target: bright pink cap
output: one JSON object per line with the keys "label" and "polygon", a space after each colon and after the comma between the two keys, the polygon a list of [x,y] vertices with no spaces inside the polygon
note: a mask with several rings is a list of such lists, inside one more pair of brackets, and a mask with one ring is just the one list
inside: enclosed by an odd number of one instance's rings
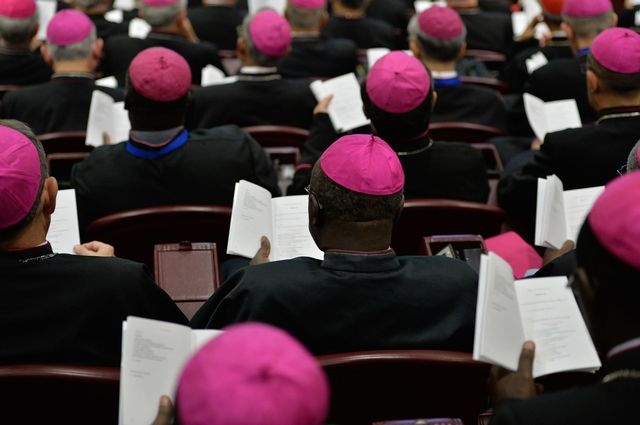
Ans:
{"label": "bright pink cap", "polygon": [[640,196],[640,172],[632,171],[614,180],[607,185],[605,190],[595,202],[588,216],[588,221],[595,236],[602,246],[613,255],[628,265],[640,269],[640,204],[638,200]]}
{"label": "bright pink cap", "polygon": [[181,425],[322,425],[328,413],[329,388],[326,376],[311,354],[297,341],[286,332],[270,325],[254,323],[245,323],[228,327],[225,332],[202,347],[186,364],[179,379],[176,396],[177,416]]}
{"label": "bright pink cap", "polygon": [[368,75],[366,83],[366,91],[371,101],[379,108],[390,113],[406,113],[418,107],[428,96],[430,89],[430,78],[424,65],[416,58],[400,51],[396,51],[387,54],[375,62]]}
{"label": "bright pink cap", "polygon": [[511,231],[495,236],[491,237],[485,240],[485,244],[489,252],[494,252],[506,261],[512,268],[515,279],[523,278],[528,270],[540,268],[543,264],[543,260],[533,247],[526,242],[516,232]]}
{"label": "bright pink cap", "polygon": [[267,9],[256,13],[249,24],[249,35],[255,47],[264,54],[271,57],[279,57],[285,55],[289,48],[292,39],[290,27],[286,19],[273,10]]}
{"label": "bright pink cap", "polygon": [[634,74],[640,72],[640,35],[633,31],[626,28],[610,28],[599,34],[592,43],[591,50],[593,57],[600,65],[613,72],[624,74]]}
{"label": "bright pink cap", "polygon": [[601,15],[612,10],[612,4],[610,0],[565,0],[562,9],[562,15],[565,16],[578,18],[583,17],[593,17]]}
{"label": "bright pink cap", "polygon": [[315,9],[324,8],[326,5],[326,0],[289,0],[289,3],[294,6],[305,9]]}
{"label": "bright pink cap", "polygon": [[150,6],[157,7],[161,7],[171,5],[178,3],[178,0],[143,0],[143,4]]}
{"label": "bright pink cap", "polygon": [[37,9],[36,4],[34,0],[2,0],[0,3],[0,16],[13,19],[23,19],[31,17],[35,13]]}
{"label": "bright pink cap", "polygon": [[321,168],[327,177],[340,186],[355,192],[370,195],[390,195],[400,192],[404,186],[404,172],[397,155],[384,140],[372,135],[355,134],[343,136],[333,143],[322,155],[319,161]]}
{"label": "bright pink cap", "polygon": [[32,208],[39,193],[41,177],[40,168],[40,158],[37,150],[33,143],[24,135],[18,131],[8,127],[0,126],[0,229],[4,229],[16,224],[25,218]]}
{"label": "bright pink cap", "polygon": [[161,47],[153,47],[144,50],[134,57],[129,67],[129,78],[132,85],[140,95],[148,99],[159,102],[168,102],[176,100],[185,95],[190,88],[192,76],[190,68],[186,60],[180,55],[172,50]]}
{"label": "bright pink cap", "polygon": [[47,29],[47,40],[51,43],[60,46],[65,46],[77,43],[83,41],[92,33],[94,26],[91,20],[82,12],[72,9],[65,9],[55,14],[49,23]]}
{"label": "bright pink cap", "polygon": [[420,13],[417,19],[420,30],[426,35],[433,38],[449,40],[461,36],[464,30],[464,25],[460,16],[456,11],[449,7],[437,6],[433,6]]}

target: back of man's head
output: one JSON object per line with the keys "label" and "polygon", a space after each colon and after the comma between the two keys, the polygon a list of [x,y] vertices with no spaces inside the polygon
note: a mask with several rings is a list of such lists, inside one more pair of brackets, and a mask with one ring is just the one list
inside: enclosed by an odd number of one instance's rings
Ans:
{"label": "back of man's head", "polygon": [[326,0],[287,0],[286,17],[292,27],[305,30],[319,30],[326,12]]}
{"label": "back of man's head", "polygon": [[349,9],[358,10],[363,10],[367,8],[371,0],[335,0],[337,1],[344,7]]}
{"label": "back of man's head", "polygon": [[0,206],[0,243],[10,241],[34,220],[38,212],[40,204],[40,196],[44,186],[44,182],[48,175],[44,150],[30,128],[21,122],[13,120],[0,120]]}
{"label": "back of man's head", "polygon": [[614,14],[610,0],[565,0],[562,9],[562,18],[564,22],[570,26],[572,31],[577,37],[586,38],[592,38],[606,29],[612,27],[615,23]]}
{"label": "back of man's head", "polygon": [[465,26],[457,12],[449,7],[433,6],[412,18],[408,26],[409,41],[416,43],[419,48],[422,55],[440,62],[448,62],[455,61],[459,56],[465,44],[467,31]]}
{"label": "back of man's head", "polygon": [[191,84],[191,71],[188,63],[181,55],[169,49],[161,47],[152,47],[144,50],[137,55],[130,64],[127,76],[125,90],[125,106],[128,110],[133,130],[152,131],[168,129],[183,125],[185,112],[189,99],[189,92]]}
{"label": "back of man's head", "polygon": [[238,30],[238,37],[244,41],[246,53],[255,65],[267,67],[275,66],[281,58],[289,52],[292,38],[290,25],[285,19],[272,9],[264,9],[251,16],[247,16]]}
{"label": "back of man's head", "polygon": [[83,13],[79,11],[71,9],[66,9],[56,13],[48,25],[46,37],[48,50],[54,62],[65,61],[74,61],[86,59],[92,55],[92,51],[96,37],[96,28],[90,19]]}
{"label": "back of man's head", "polygon": [[599,34],[593,41],[588,58],[588,70],[594,73],[603,89],[617,96],[626,97],[633,99],[639,95],[640,87],[640,35],[631,30],[623,28],[610,28]]}
{"label": "back of man's head", "polygon": [[38,12],[36,4],[34,0],[3,0],[0,4],[0,37],[7,45],[17,45],[29,43],[35,35],[38,27]]}
{"label": "back of man's head", "polygon": [[415,138],[426,134],[430,121],[433,99],[433,92],[429,75],[427,70],[421,62],[415,58],[402,52],[391,52],[379,59],[372,67],[365,82],[362,87],[361,92],[365,113],[372,123],[377,133],[384,139],[390,142]]}
{"label": "back of man's head", "polygon": [[151,27],[160,27],[170,25],[176,21],[180,14],[186,10],[187,4],[187,0],[142,0],[140,6],[140,15]]}

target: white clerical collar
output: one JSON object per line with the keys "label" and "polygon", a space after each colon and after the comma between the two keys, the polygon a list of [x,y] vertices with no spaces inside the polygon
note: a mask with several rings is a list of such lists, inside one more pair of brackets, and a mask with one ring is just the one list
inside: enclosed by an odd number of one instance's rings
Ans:
{"label": "white clerical collar", "polygon": [[259,75],[277,73],[277,67],[272,67],[250,66],[243,66],[240,70],[240,74]]}
{"label": "white clerical collar", "polygon": [[431,71],[431,73],[434,79],[450,79],[458,77],[458,73],[454,70],[455,71]]}
{"label": "white clerical collar", "polygon": [[610,358],[623,352],[634,349],[640,347],[640,337],[638,337],[627,341],[616,346],[610,350],[607,354],[607,358]]}

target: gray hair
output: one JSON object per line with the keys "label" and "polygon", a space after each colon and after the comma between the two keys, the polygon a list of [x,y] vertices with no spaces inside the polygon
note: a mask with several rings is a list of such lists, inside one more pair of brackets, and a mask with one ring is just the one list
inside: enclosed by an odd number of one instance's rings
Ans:
{"label": "gray hair", "polygon": [[640,166],[638,158],[638,152],[640,148],[640,141],[638,141],[634,146],[631,151],[628,157],[627,162],[627,172],[638,170]]}
{"label": "gray hair", "polygon": [[148,5],[143,2],[140,6],[140,13],[143,18],[150,26],[155,27],[165,26],[174,22],[180,12],[187,9],[187,0],[178,0],[176,3],[165,6],[152,6]]}
{"label": "gray hair", "polygon": [[318,26],[322,19],[325,9],[323,8],[311,9],[298,7],[294,5],[289,1],[287,6],[286,13],[287,18],[292,26],[305,29],[312,29]]}
{"label": "gray hair", "polygon": [[5,17],[0,17],[0,38],[9,44],[20,44],[30,42],[34,34],[34,31],[38,24],[39,20],[39,15],[37,10],[31,17],[17,19]]}
{"label": "gray hair", "polygon": [[54,61],[71,61],[84,59],[90,56],[93,45],[96,40],[96,30],[94,25],[90,34],[81,41],[68,45],[62,46],[49,42],[48,43],[49,50]]}
{"label": "gray hair", "polygon": [[418,16],[414,15],[410,21],[407,28],[409,36],[409,40],[418,43],[423,53],[427,56],[440,61],[446,62],[451,61],[456,59],[466,39],[467,31],[464,25],[462,29],[462,33],[457,37],[452,39],[441,39],[430,36],[424,33],[420,27],[418,21]]}
{"label": "gray hair", "polygon": [[594,37],[606,29],[612,27],[613,23],[613,11],[611,10],[597,16],[591,17],[571,17],[563,15],[562,20],[571,26],[577,37]]}
{"label": "gray hair", "polygon": [[270,67],[276,66],[280,59],[280,57],[275,57],[269,56],[258,50],[250,36],[249,31],[249,26],[252,20],[255,15],[247,15],[237,30],[238,36],[244,39],[247,47],[248,54],[257,66]]}

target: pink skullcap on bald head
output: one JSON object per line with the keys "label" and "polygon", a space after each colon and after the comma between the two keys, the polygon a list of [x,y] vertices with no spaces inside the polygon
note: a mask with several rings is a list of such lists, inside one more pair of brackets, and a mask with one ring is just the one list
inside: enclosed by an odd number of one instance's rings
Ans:
{"label": "pink skullcap on bald head", "polygon": [[329,388],[326,376],[311,354],[297,341],[284,331],[267,324],[246,323],[228,327],[224,332],[202,347],[187,363],[180,376],[176,396],[177,417],[181,425],[323,425],[328,412],[329,398]]}
{"label": "pink skullcap on bald head", "polygon": [[139,94],[148,99],[159,102],[170,102],[178,99],[187,93],[191,84],[191,70],[186,60],[180,55],[172,50],[161,47],[154,47],[143,50],[133,59],[129,67],[129,78],[132,85]]}
{"label": "pink skullcap on bald head", "polygon": [[179,0],[143,0],[143,4],[150,6],[159,7],[171,5],[175,4],[179,2]]}
{"label": "pink skullcap on bald head", "polygon": [[252,42],[257,49],[264,54],[271,57],[279,57],[285,55],[289,48],[292,38],[291,29],[286,19],[273,10],[269,9],[265,9],[255,14],[249,24],[248,32]]}
{"label": "pink skullcap on bald head", "polygon": [[71,9],[65,9],[55,14],[47,27],[47,41],[58,46],[65,46],[77,43],[83,41],[93,32],[94,26],[92,22],[87,15],[79,11]]}
{"label": "pink skullcap on bald head", "polygon": [[588,221],[596,238],[604,248],[617,258],[629,266],[640,269],[640,201],[640,171],[632,171],[614,180],[606,186],[605,190],[595,202],[588,216]]}
{"label": "pink skullcap on bald head", "polygon": [[585,17],[593,17],[601,15],[612,10],[612,4],[610,0],[565,0],[562,9],[562,15],[565,16],[578,18]]}
{"label": "pink skullcap on bald head", "polygon": [[417,59],[403,52],[398,51],[388,53],[377,61],[371,69],[366,82],[366,92],[373,104],[384,111],[391,113],[406,113],[418,107],[428,96],[430,89],[430,78],[424,65]]}
{"label": "pink skullcap on bald head", "polygon": [[624,28],[609,28],[598,35],[593,42],[590,51],[596,61],[605,68],[613,72],[624,74],[634,74],[640,72],[640,35],[634,31]]}
{"label": "pink skullcap on bald head", "polygon": [[420,29],[424,34],[433,38],[449,40],[459,37],[464,32],[464,25],[460,16],[456,11],[449,7],[433,6],[420,13],[418,17],[418,24]]}
{"label": "pink skullcap on bald head", "polygon": [[321,169],[330,180],[343,187],[354,192],[370,195],[379,195],[383,196],[395,194],[401,191],[404,186],[404,173],[397,155],[386,142],[376,136],[360,134],[354,134],[341,137],[336,141],[324,152],[319,161]]}
{"label": "pink skullcap on bald head", "polygon": [[289,3],[293,5],[294,6],[305,9],[315,9],[324,8],[326,5],[326,0],[289,0]]}
{"label": "pink skullcap on bald head", "polygon": [[4,126],[0,126],[0,229],[5,229],[18,223],[26,217],[34,205],[40,189],[41,175],[40,158],[37,150],[32,141],[17,130]]}
{"label": "pink skullcap on bald head", "polygon": [[31,17],[35,13],[37,9],[36,4],[34,0],[0,0],[0,16],[13,19],[23,19]]}

